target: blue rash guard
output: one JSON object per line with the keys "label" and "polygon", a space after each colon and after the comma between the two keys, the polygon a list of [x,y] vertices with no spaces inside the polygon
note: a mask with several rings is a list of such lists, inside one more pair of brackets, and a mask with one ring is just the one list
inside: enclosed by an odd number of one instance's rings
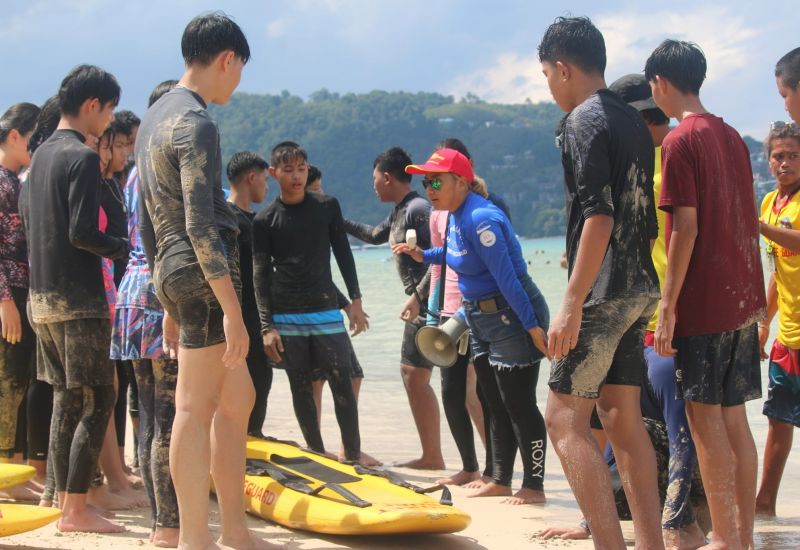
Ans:
{"label": "blue rash guard", "polygon": [[[464,299],[471,301],[485,299],[502,294],[527,330],[539,325],[528,295],[520,282],[520,277],[527,275],[527,267],[518,241],[508,218],[498,207],[474,192],[470,192],[462,205],[450,215],[446,260],[447,266],[458,274],[458,285]],[[423,251],[424,263],[440,263],[443,247]]]}

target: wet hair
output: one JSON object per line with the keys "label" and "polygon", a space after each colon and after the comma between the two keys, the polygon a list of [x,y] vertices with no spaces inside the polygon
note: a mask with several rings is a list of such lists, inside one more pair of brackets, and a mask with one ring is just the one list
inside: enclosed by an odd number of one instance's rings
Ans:
{"label": "wet hair", "polygon": [[306,185],[310,185],[313,182],[322,178],[322,172],[317,166],[313,165],[308,165],[308,173],[307,178]]}
{"label": "wet hair", "polygon": [[446,148],[455,150],[459,152],[465,156],[469,160],[473,160],[466,146],[460,139],[456,138],[445,138],[438,144],[436,148],[439,149]]}
{"label": "wet hair", "polygon": [[308,158],[307,152],[297,143],[290,141],[284,141],[275,146],[271,151],[270,162],[270,166],[277,169],[282,165],[299,158],[307,162]]}
{"label": "wet hair", "polygon": [[685,94],[699,95],[700,89],[706,77],[707,65],[705,56],[697,44],[691,42],[666,39],[651,54],[645,63],[645,78],[650,82],[655,81],[657,75],[666,79],[677,89]]}
{"label": "wet hair", "polygon": [[54,95],[47,99],[42,106],[40,110],[28,145],[28,149],[31,154],[54,133],[59,123],[61,115],[60,102],[58,95]]}
{"label": "wet hair", "polygon": [[246,64],[250,58],[250,49],[246,38],[240,27],[229,17],[221,12],[214,12],[195,17],[187,25],[182,36],[181,43],[182,55],[187,66],[194,65],[209,66],[217,56],[225,51],[230,50]]}
{"label": "wet hair", "polygon": [[800,46],[785,54],[777,63],[775,69],[775,76],[781,79],[783,85],[796,91],[800,82]]}
{"label": "wet hair", "polygon": [[149,97],[148,102],[148,108],[158,101],[161,97],[169,91],[173,89],[178,84],[178,80],[170,79],[172,80],[166,80],[158,84],[152,91]]}
{"label": "wet hair", "polygon": [[406,151],[399,147],[392,147],[379,154],[376,158],[373,164],[373,169],[377,168],[381,172],[387,172],[400,182],[406,183],[410,183],[412,179],[412,175],[405,172],[405,167],[413,163],[411,158]]}
{"label": "wet hair", "polygon": [[115,135],[124,135],[128,137],[132,135],[134,128],[140,125],[141,121],[139,117],[129,110],[116,111],[114,115],[114,119],[111,124],[111,126],[114,130]]}
{"label": "wet hair", "polygon": [[248,151],[241,151],[234,154],[229,161],[227,165],[227,176],[230,183],[235,184],[245,175],[250,171],[259,170],[265,170],[270,166],[261,156],[254,152]]}
{"label": "wet hair", "polygon": [[788,123],[776,127],[773,122],[773,125],[764,141],[764,150],[768,160],[770,156],[772,148],[773,141],[780,139],[795,139],[800,145],[800,126],[794,123]]}
{"label": "wet hair", "polygon": [[24,135],[30,133],[34,129],[40,108],[34,104],[22,102],[11,106],[0,118],[0,144],[5,143],[11,131],[16,129],[19,134]]}
{"label": "wet hair", "polygon": [[607,62],[605,42],[602,34],[587,17],[558,17],[547,29],[538,48],[540,62],[548,62],[554,64],[558,61],[564,61],[574,64],[586,73],[595,73],[604,74]]}
{"label": "wet hair", "polygon": [[661,109],[656,107],[657,108],[651,108],[640,111],[640,115],[644,118],[647,123],[658,126],[665,125],[669,124],[670,119]]}
{"label": "wet hair", "polygon": [[114,76],[101,68],[90,65],[78,65],[62,81],[58,93],[62,115],[77,116],[81,107],[86,101],[97,98],[103,107],[109,104],[116,106],[119,102],[121,91],[119,84]]}

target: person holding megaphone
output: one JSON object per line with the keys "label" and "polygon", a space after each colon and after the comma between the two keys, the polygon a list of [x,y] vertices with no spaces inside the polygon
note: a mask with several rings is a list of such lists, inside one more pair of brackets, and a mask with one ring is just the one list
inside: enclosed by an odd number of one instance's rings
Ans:
{"label": "person holding megaphone", "polygon": [[[540,362],[546,353],[549,310],[543,296],[528,274],[521,248],[508,217],[495,205],[472,190],[474,176],[472,167],[466,156],[456,150],[444,148],[436,151],[424,165],[407,165],[406,173],[424,175],[423,184],[434,209],[450,211],[446,247],[432,248],[424,251],[407,243],[398,243],[392,247],[394,254],[407,254],[417,261],[434,264],[440,263],[444,254],[447,267],[458,274],[458,285],[463,297],[462,306],[455,316],[465,321],[470,331],[470,341],[473,357],[487,356],[495,376],[502,404],[510,418],[516,443],[521,452],[524,470],[522,488],[507,501],[514,504],[542,503],[546,500],[543,487],[546,446],[546,432],[544,420],[536,404],[536,388]],[[479,489],[473,496],[512,495],[510,486],[513,470],[499,466],[509,461],[496,459],[504,452],[503,445],[494,445],[495,466],[492,481]]]}

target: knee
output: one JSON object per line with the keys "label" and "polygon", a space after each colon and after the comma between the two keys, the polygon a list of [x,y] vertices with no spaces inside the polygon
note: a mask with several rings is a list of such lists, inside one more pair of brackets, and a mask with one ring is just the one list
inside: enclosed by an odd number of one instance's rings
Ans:
{"label": "knee", "polygon": [[554,444],[565,438],[568,431],[569,424],[564,414],[555,407],[548,407],[545,416],[545,425],[547,433]]}
{"label": "knee", "polygon": [[427,369],[414,367],[403,365],[401,369],[405,386],[410,390],[420,390],[429,385],[431,373]]}

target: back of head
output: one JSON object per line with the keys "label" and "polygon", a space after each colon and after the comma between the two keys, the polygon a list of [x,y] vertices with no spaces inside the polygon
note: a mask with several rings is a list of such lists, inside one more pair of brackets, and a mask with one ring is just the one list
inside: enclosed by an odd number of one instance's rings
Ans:
{"label": "back of head", "polygon": [[121,110],[114,113],[114,119],[111,124],[115,134],[118,135],[123,135],[127,137],[131,136],[135,127],[139,126],[141,122],[140,118],[132,112],[128,110]]}
{"label": "back of head", "polygon": [[706,58],[698,45],[691,42],[666,39],[655,49],[647,60],[645,66],[645,78],[652,83],[659,76],[669,81],[676,89],[685,94],[698,95],[701,87],[706,77],[707,65]]}
{"label": "back of head", "polygon": [[468,160],[472,161],[472,158],[466,146],[459,138],[446,138],[439,143],[436,147],[436,150],[446,148],[455,150],[459,152],[465,156]]}
{"label": "back of head", "polygon": [[39,107],[33,104],[23,102],[11,106],[0,118],[0,145],[6,142],[9,134],[12,130],[16,130],[19,134],[24,136],[33,131],[40,111]]}
{"label": "back of head", "polygon": [[255,170],[266,170],[269,166],[265,159],[256,153],[249,151],[242,151],[234,154],[229,161],[227,165],[227,176],[229,181],[232,185],[236,185],[241,179],[245,175],[249,172]]}
{"label": "back of head", "polygon": [[250,49],[246,38],[240,27],[229,17],[221,12],[214,12],[195,17],[187,25],[182,36],[181,43],[182,53],[186,66],[208,66],[221,53],[230,50],[245,63],[250,59]]}
{"label": "back of head", "polygon": [[308,160],[307,152],[297,143],[290,141],[284,141],[275,146],[271,152],[270,159],[270,166],[276,169],[282,165],[294,161],[299,158],[305,161]]}
{"label": "back of head", "polygon": [[308,173],[307,177],[306,186],[322,178],[322,172],[317,166],[313,165],[308,165]]}
{"label": "back of head", "polygon": [[389,173],[396,180],[405,183],[410,183],[413,175],[405,173],[405,168],[412,163],[411,158],[406,151],[399,147],[392,147],[379,154],[376,158],[373,164],[373,169],[377,168],[380,173]]}
{"label": "back of head", "polygon": [[37,117],[29,143],[28,148],[31,154],[54,133],[59,123],[61,114],[59,97],[57,95],[49,97],[42,106]]}
{"label": "back of head", "polygon": [[559,17],[548,27],[538,48],[540,62],[547,62],[554,64],[559,61],[569,63],[576,66],[584,73],[604,75],[606,64],[606,51],[604,39],[601,33],[588,17]]}
{"label": "back of head", "polygon": [[776,78],[780,78],[784,86],[793,90],[797,91],[800,80],[800,46],[790,51],[780,59],[776,65],[775,72]]}
{"label": "back of head", "polygon": [[768,134],[764,141],[764,148],[767,158],[770,157],[774,141],[780,139],[795,139],[800,146],[800,126],[794,123],[774,122],[771,126]]}
{"label": "back of head", "polygon": [[669,117],[658,107],[653,98],[652,94],[652,90],[649,83],[643,74],[637,73],[633,73],[621,77],[608,86],[608,89],[616,94],[626,103],[638,111],[642,117],[649,125],[658,126],[669,125]]}
{"label": "back of head", "polygon": [[161,97],[169,91],[176,87],[179,81],[178,80],[170,79],[171,80],[166,80],[158,84],[152,91],[148,99],[148,108],[158,101]]}
{"label": "back of head", "polygon": [[77,116],[81,107],[87,100],[96,99],[104,106],[110,103],[116,106],[119,102],[121,91],[119,84],[113,75],[98,67],[90,65],[79,65],[68,74],[61,83],[58,94],[61,107],[61,113],[70,116]]}

